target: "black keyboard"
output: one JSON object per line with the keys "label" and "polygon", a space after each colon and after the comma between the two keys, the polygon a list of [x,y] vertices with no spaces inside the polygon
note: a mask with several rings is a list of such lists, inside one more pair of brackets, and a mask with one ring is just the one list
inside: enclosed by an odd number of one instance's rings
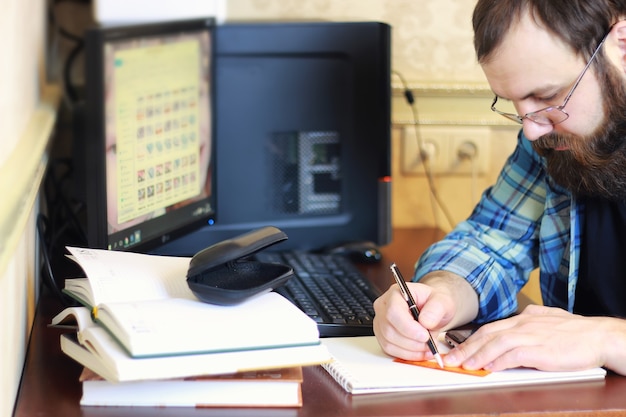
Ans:
{"label": "black keyboard", "polygon": [[380,291],[344,256],[337,254],[325,254],[295,251],[281,252],[266,252],[256,253],[256,259],[263,262],[278,262],[292,266],[295,275],[283,285],[275,290],[295,304],[318,324],[321,337],[373,335],[373,301],[380,295]]}

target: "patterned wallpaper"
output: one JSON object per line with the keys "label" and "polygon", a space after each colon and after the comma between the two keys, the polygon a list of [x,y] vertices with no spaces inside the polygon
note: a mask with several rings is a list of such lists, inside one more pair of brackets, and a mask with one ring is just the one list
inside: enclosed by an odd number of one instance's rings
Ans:
{"label": "patterned wallpaper", "polygon": [[374,20],[386,22],[393,27],[392,36],[393,50],[392,57],[393,69],[401,73],[411,83],[439,84],[444,83],[459,84],[486,83],[482,72],[475,59],[472,42],[471,15],[476,0],[276,0],[227,0],[227,20],[322,20],[343,21]]}

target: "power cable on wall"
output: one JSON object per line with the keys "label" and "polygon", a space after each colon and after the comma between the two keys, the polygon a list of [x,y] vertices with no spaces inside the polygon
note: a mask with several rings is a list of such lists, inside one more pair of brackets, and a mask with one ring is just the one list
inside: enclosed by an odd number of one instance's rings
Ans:
{"label": "power cable on wall", "polygon": [[477,157],[478,151],[476,145],[468,141],[464,143],[459,147],[457,156],[460,162],[461,161],[465,160],[469,161],[471,170],[471,188],[470,193],[472,206],[477,203],[478,193],[478,170],[479,166]]}
{"label": "power cable on wall", "polygon": [[432,171],[428,154],[425,149],[419,128],[419,120],[417,108],[413,94],[401,73],[394,70],[393,73],[401,80],[405,98],[412,111],[413,125],[415,132],[418,147],[420,154],[420,158],[429,189],[431,199],[431,203],[435,225],[439,225],[437,207],[440,208],[451,228],[456,225],[448,209],[439,196],[434,180],[434,176]]}

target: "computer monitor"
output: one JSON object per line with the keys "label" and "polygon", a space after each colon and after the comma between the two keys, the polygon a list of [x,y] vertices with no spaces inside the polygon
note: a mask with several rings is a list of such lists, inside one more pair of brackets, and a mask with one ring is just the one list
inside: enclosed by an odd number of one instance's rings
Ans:
{"label": "computer monitor", "polygon": [[391,235],[390,200],[391,120],[391,27],[379,22],[284,22],[280,23],[230,23],[216,26],[215,90],[216,94],[216,136],[217,222],[155,249],[160,254],[189,255],[209,245],[262,226],[273,225],[284,231],[289,238],[274,248],[313,250],[350,241],[368,240],[380,245],[388,243]]}
{"label": "computer monitor", "polygon": [[214,22],[211,18],[195,20],[114,27],[99,27],[88,30],[85,36],[85,122],[84,150],[88,245],[94,247],[121,250],[148,251],[201,226],[213,223],[216,209],[214,148]]}

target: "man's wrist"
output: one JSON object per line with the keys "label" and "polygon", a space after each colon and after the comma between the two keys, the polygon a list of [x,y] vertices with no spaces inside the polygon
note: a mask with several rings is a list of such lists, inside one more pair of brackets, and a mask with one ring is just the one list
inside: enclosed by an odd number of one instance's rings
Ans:
{"label": "man's wrist", "polygon": [[597,320],[598,326],[602,329],[599,333],[602,340],[599,341],[604,348],[602,365],[622,375],[626,375],[626,361],[624,356],[626,351],[626,319],[607,317],[599,317]]}
{"label": "man's wrist", "polygon": [[454,317],[445,328],[453,328],[467,323],[475,319],[478,313],[479,303],[477,294],[471,285],[462,277],[456,274],[446,271],[433,271],[423,276],[419,282],[432,287],[435,291],[447,294],[453,300],[456,310]]}

